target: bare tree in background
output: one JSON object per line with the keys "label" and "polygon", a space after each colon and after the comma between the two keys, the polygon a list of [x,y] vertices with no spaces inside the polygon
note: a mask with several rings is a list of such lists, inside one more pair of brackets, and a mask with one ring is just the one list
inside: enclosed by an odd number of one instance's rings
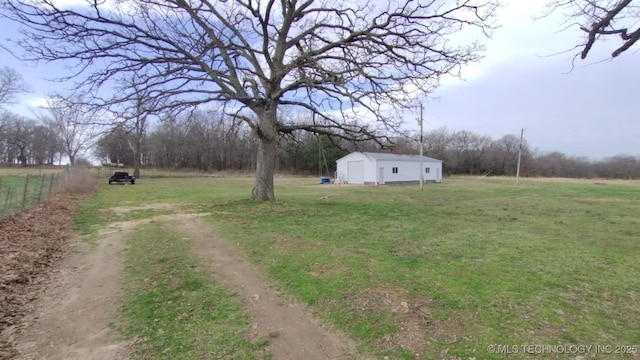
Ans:
{"label": "bare tree in background", "polygon": [[56,132],[49,126],[45,124],[36,124],[32,129],[31,143],[30,146],[34,163],[38,165],[42,165],[46,164],[53,165],[55,161],[55,156],[60,153],[61,147],[61,142]]}
{"label": "bare tree in background", "polygon": [[6,104],[12,103],[15,99],[16,95],[27,92],[29,89],[25,83],[20,73],[11,68],[4,66],[6,67],[0,67],[0,107]]}
{"label": "bare tree in background", "polygon": [[105,163],[124,164],[128,165],[133,164],[133,155],[130,149],[130,143],[133,143],[133,140],[128,139],[131,135],[124,130],[123,128],[118,126],[103,134],[96,142],[93,152],[94,156],[100,159]]}
{"label": "bare tree in background", "polygon": [[27,165],[29,148],[32,141],[31,137],[34,121],[12,113],[5,113],[3,117],[4,129],[0,134],[1,136],[7,144],[7,162],[11,165],[16,159],[19,164],[25,166]]}
{"label": "bare tree in background", "polygon": [[[488,170],[488,174],[512,176],[516,174],[518,153],[520,145],[520,140],[519,136],[513,135],[506,135],[496,140],[487,148],[487,161],[491,165]],[[522,144],[522,166],[526,171],[531,154],[530,148],[525,138]]]}
{"label": "bare tree in background", "polygon": [[130,89],[133,93],[131,99],[131,104],[124,103],[125,107],[125,111],[117,115],[124,120],[116,125],[121,128],[127,133],[131,135],[126,137],[129,149],[133,152],[133,174],[136,178],[140,178],[140,172],[142,148],[149,122],[149,117],[156,115],[157,111],[163,107],[161,103],[162,97],[155,97],[148,93],[148,88],[140,80],[137,76],[122,81],[125,87]]}
{"label": "bare tree in background", "polygon": [[479,173],[482,169],[482,162],[492,142],[491,138],[487,136],[483,136],[468,130],[461,130],[453,133],[450,138],[449,142],[450,150],[450,156],[454,164],[447,164],[457,173],[467,173],[471,175]]}
{"label": "bare tree in background", "polygon": [[71,100],[58,95],[53,95],[47,101],[46,112],[40,115],[42,121],[57,133],[61,141],[62,151],[68,156],[70,165],[73,166],[77,156],[82,154],[97,138],[101,134],[100,129],[96,126],[97,120],[97,113],[92,109],[84,105],[85,101],[81,99]]}
{"label": "bare tree in background", "polygon": [[567,18],[567,23],[575,22],[585,34],[583,42],[575,47],[580,50],[580,58],[585,59],[597,41],[606,38],[619,38],[619,44],[610,56],[615,57],[628,50],[640,39],[640,27],[638,23],[640,19],[640,2],[636,0],[551,0],[548,5],[551,12],[562,11]]}
{"label": "bare tree in background", "polygon": [[133,174],[136,178],[140,178],[141,151],[146,130],[148,123],[148,116],[149,114],[144,107],[145,99],[139,96],[136,100],[136,108],[137,110],[131,120],[133,120],[126,123],[128,124],[130,129],[128,130],[133,136],[131,137],[132,141],[129,142],[129,147],[133,153]]}
{"label": "bare tree in background", "polygon": [[[471,38],[475,39],[490,32],[498,0],[470,0],[448,1],[424,0],[380,1],[358,0],[183,0],[89,1],[83,6],[66,6],[51,0],[5,0],[1,6],[5,17],[23,24],[22,36],[15,43],[24,50],[23,59],[35,61],[75,61],[78,86],[98,96],[103,90],[112,91],[110,81],[119,76],[133,73],[139,76],[149,97],[161,99],[165,107],[203,104],[214,101],[226,102],[226,112],[248,123],[259,143],[254,197],[261,200],[274,200],[273,179],[279,137],[283,134],[300,131],[339,136],[353,140],[377,139],[397,127],[402,120],[388,109],[403,107],[416,95],[432,91],[444,74],[458,75],[462,65],[479,60],[482,46],[475,42],[466,43],[457,33],[472,28]],[[278,110],[285,106],[315,114],[312,121],[304,123],[278,118]],[[132,88],[120,88],[114,100],[101,96],[107,102],[132,100],[137,94]]]}

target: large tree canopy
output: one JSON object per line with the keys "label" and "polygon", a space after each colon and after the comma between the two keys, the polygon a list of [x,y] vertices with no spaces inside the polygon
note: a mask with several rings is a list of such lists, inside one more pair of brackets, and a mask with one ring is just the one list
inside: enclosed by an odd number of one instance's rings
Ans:
{"label": "large tree canopy", "polygon": [[562,11],[569,23],[575,22],[585,34],[583,42],[576,47],[582,50],[579,55],[582,59],[586,58],[597,41],[606,38],[619,38],[619,43],[610,56],[615,57],[628,50],[640,39],[640,27],[637,22],[640,18],[640,2],[636,0],[554,0],[549,3],[550,11]]}
{"label": "large tree canopy", "polygon": [[[403,0],[399,1],[343,0],[124,0],[85,1],[84,6],[57,6],[56,0],[4,0],[2,7],[5,16],[26,25],[16,44],[24,50],[23,59],[35,61],[68,61],[80,86],[108,104],[129,102],[137,95],[133,88],[124,86],[113,92],[120,79],[130,78],[132,72],[142,85],[138,89],[167,107],[194,105],[218,101],[224,103],[226,112],[246,122],[259,140],[255,195],[260,200],[274,200],[273,177],[277,140],[280,135],[297,131],[308,131],[318,134],[332,134],[351,139],[371,139],[382,135],[376,130],[397,128],[399,121],[388,109],[403,107],[417,94],[432,91],[443,74],[457,75],[462,66],[479,59],[481,45],[457,34],[470,27],[468,39],[479,39],[490,31],[498,0]],[[299,122],[278,117],[278,109],[288,107],[312,113],[311,121]]]}

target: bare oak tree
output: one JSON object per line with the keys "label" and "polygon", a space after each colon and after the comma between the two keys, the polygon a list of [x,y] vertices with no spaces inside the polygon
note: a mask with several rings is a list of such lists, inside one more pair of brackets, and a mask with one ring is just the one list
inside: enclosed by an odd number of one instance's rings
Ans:
{"label": "bare oak tree", "polygon": [[[82,87],[103,98],[107,103],[135,98],[137,92],[130,88],[119,89],[115,98],[103,95],[113,90],[111,80],[124,74],[136,73],[149,97],[160,98],[165,107],[203,104],[215,101],[226,102],[227,113],[247,123],[259,142],[256,171],[255,198],[262,200],[274,200],[273,179],[279,137],[284,134],[301,131],[338,136],[352,140],[376,139],[398,126],[401,120],[390,109],[405,106],[415,95],[432,91],[444,74],[458,75],[461,67],[480,58],[481,45],[474,41],[466,41],[457,33],[468,28],[473,31],[469,38],[476,39],[490,32],[498,0],[404,0],[400,1],[340,0],[187,0],[86,1],[85,6],[57,6],[55,0],[5,0],[1,6],[5,17],[26,25],[16,44],[24,50],[23,59],[37,61],[66,61],[75,66],[74,76]],[[278,110],[286,107],[314,114],[313,121],[303,122],[278,117]]]}
{"label": "bare oak tree", "polygon": [[136,178],[140,178],[140,172],[142,148],[150,118],[157,115],[157,111],[163,107],[160,102],[163,98],[151,96],[147,92],[149,90],[136,76],[131,78],[121,80],[125,87],[132,91],[132,96],[129,98],[131,103],[123,103],[125,110],[115,114],[124,121],[117,121],[115,128],[122,128],[128,136],[126,138],[129,148],[133,154],[133,174]]}
{"label": "bare oak tree", "polygon": [[628,50],[640,39],[640,27],[637,22],[640,18],[640,2],[636,0],[553,0],[547,5],[552,12],[561,10],[567,18],[568,23],[575,22],[585,34],[583,42],[576,47],[580,50],[580,58],[585,59],[597,41],[609,37],[618,37],[620,42],[610,56],[615,57]]}
{"label": "bare oak tree", "polygon": [[97,116],[94,110],[82,105],[86,101],[79,99],[73,100],[57,95],[53,95],[47,100],[46,113],[40,115],[41,120],[57,133],[60,139],[62,152],[69,157],[69,165],[73,166],[77,156],[83,153],[97,138],[100,134],[100,129],[95,125]]}
{"label": "bare oak tree", "polygon": [[27,92],[28,91],[28,87],[25,83],[22,77],[18,72],[11,68],[4,66],[6,67],[0,67],[0,106],[13,102],[16,95]]}

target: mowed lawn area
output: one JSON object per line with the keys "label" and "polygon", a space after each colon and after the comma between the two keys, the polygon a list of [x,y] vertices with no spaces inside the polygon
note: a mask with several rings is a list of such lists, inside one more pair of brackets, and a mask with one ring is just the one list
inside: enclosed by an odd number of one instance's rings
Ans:
{"label": "mowed lawn area", "polygon": [[[174,212],[166,207],[119,213],[106,211],[109,207],[132,207],[155,203],[175,204],[181,211],[203,213],[220,235],[237,245],[273,280],[274,287],[309,305],[309,311],[343,329],[366,350],[380,357],[434,359],[491,359],[574,358],[579,355],[600,358],[639,358],[640,354],[612,354],[622,345],[640,347],[640,183],[606,181],[601,185],[590,181],[574,182],[521,180],[518,186],[512,179],[444,179],[443,184],[427,184],[421,193],[417,185],[387,186],[315,185],[317,178],[276,178],[276,203],[260,203],[249,199],[253,178],[159,178],[145,179],[143,175],[134,186],[104,186],[92,199],[82,204],[75,223],[80,232],[92,234],[110,222]],[[524,345],[593,345],[589,353],[557,354]],[[602,353],[603,346],[611,346],[611,353]]]}

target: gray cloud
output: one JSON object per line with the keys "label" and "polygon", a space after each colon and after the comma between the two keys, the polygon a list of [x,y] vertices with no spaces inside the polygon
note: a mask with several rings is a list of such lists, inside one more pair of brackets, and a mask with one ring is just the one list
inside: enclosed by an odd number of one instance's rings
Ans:
{"label": "gray cloud", "polygon": [[532,147],[544,151],[561,151],[569,155],[585,156],[599,158],[621,153],[640,155],[640,126],[639,121],[640,103],[634,99],[638,89],[638,82],[635,75],[640,69],[640,65],[632,55],[603,63],[578,67],[563,75],[571,66],[563,57],[551,58],[515,58],[477,79],[450,88],[444,87],[438,92],[439,99],[427,104],[427,116],[431,116],[430,126],[446,126],[452,129],[465,129],[496,137],[508,134],[519,134],[520,128],[525,128],[527,137]]}

